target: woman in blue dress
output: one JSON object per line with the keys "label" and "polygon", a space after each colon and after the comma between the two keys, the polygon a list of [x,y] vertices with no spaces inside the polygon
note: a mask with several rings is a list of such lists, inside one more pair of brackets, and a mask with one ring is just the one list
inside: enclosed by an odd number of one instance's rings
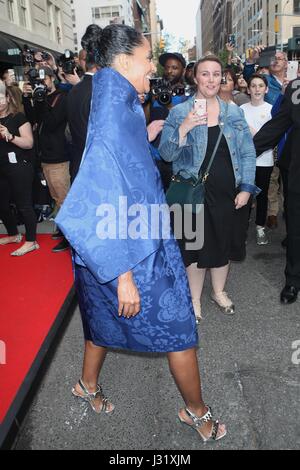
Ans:
{"label": "woman in blue dress", "polygon": [[57,223],[74,249],[75,281],[82,318],[85,338],[85,353],[82,377],[72,390],[74,395],[89,402],[93,411],[111,413],[115,407],[104,395],[98,381],[100,373],[108,348],[122,349],[143,352],[167,353],[170,370],[187,406],[179,411],[180,421],[196,429],[203,440],[219,440],[226,435],[226,427],[213,420],[210,408],[205,405],[202,398],[200,378],[196,352],[198,337],[188,283],[179,248],[168,227],[169,238],[163,235],[162,225],[166,234],[166,213],[158,218],[158,224],[153,222],[153,208],[166,208],[166,202],[159,174],[149,149],[145,119],[137,94],[149,93],[150,85],[149,79],[155,71],[150,46],[142,34],[127,26],[114,24],[106,27],[93,45],[97,61],[102,69],[93,77],[93,95],[86,146],[81,167],[57,219]]}

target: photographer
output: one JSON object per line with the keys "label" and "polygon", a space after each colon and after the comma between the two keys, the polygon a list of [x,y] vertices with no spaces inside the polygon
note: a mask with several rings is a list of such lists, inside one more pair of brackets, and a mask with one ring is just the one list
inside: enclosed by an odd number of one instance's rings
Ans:
{"label": "photographer", "polygon": [[[66,146],[65,133],[67,122],[67,99],[66,95],[55,87],[55,75],[53,71],[50,67],[45,67],[39,70],[39,76],[45,76],[40,85],[34,91],[31,84],[27,84],[23,99],[25,109],[30,111],[33,121],[38,125],[38,142],[39,156],[42,164],[42,168],[48,185],[51,196],[54,200],[58,209],[60,208],[68,192],[70,185],[69,162],[69,158],[66,152]],[[68,243],[64,238],[57,246],[53,248],[53,252],[59,252],[68,249]],[[61,234],[54,234],[55,239]]]}
{"label": "photographer", "polygon": [[[179,53],[164,53],[159,58],[159,63],[163,66],[164,70],[163,80],[159,80],[158,83],[152,86],[152,94],[153,96],[150,105],[150,117],[149,124],[150,124],[156,121],[164,121],[168,116],[171,109],[175,106],[187,100],[188,98],[185,93],[184,77],[186,66],[186,62],[183,56]],[[168,189],[172,176],[172,168],[171,164],[161,160],[158,152],[158,148],[160,143],[161,133],[152,143],[157,160],[157,165],[161,174],[162,179],[165,191]]]}
{"label": "photographer", "polygon": [[73,152],[71,166],[71,180],[74,181],[79,169],[85,146],[92,94],[92,87],[93,75],[98,71],[99,67],[95,62],[94,52],[98,37],[102,30],[98,25],[89,25],[81,41],[84,53],[80,53],[81,62],[84,56],[84,67],[85,73],[81,82],[74,86],[68,95],[67,106],[68,121],[72,138],[72,146]]}
{"label": "photographer", "polygon": [[171,108],[187,100],[188,99],[185,93],[184,77],[186,68],[186,62],[181,53],[164,53],[159,58],[159,63],[164,69],[163,81],[161,85],[161,93],[156,95],[154,93],[154,98],[152,101],[152,110],[150,120],[152,121],[158,119],[166,119]]}

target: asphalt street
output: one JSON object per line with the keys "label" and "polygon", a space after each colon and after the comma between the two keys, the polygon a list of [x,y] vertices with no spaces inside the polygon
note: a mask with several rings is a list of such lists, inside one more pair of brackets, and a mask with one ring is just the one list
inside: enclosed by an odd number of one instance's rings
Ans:
{"label": "asphalt street", "polygon": [[199,328],[200,334],[199,356],[205,401],[212,406],[215,416],[227,425],[228,434],[224,440],[204,446],[193,429],[181,425],[177,417],[178,408],[182,406],[182,401],[169,373],[166,358],[160,355],[152,356],[120,352],[109,352],[101,377],[105,392],[116,406],[113,416],[97,415],[84,403],[77,401],[71,394],[71,389],[81,374],[83,340],[79,310],[76,310],[57,348],[26,417],[15,448],[40,450],[47,449],[165,450],[250,449],[300,449],[300,366],[295,359],[300,359],[300,355],[293,348],[300,339],[300,299],[296,304],[286,307],[280,305],[279,295],[284,283],[285,252],[280,243],[284,235],[283,221],[281,227],[270,233],[271,244],[265,247],[257,247],[254,237],[254,228],[249,229],[248,256],[245,264],[233,264],[227,289],[236,304],[236,316],[227,318],[209,301],[210,285],[208,277],[203,298],[204,319]]}

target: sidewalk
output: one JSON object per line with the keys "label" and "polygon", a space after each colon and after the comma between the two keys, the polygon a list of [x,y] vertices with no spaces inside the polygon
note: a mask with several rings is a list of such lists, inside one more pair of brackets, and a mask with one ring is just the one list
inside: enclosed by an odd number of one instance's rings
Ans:
{"label": "sidewalk", "polygon": [[270,233],[271,243],[266,247],[255,246],[253,226],[249,232],[248,255],[246,263],[233,265],[227,290],[235,301],[237,313],[233,318],[224,317],[217,308],[209,302],[209,283],[206,283],[203,305],[204,319],[200,326],[200,344],[199,355],[205,401],[212,406],[215,416],[227,424],[228,436],[218,443],[204,446],[197,437],[196,432],[180,424],[176,416],[182,401],[169,373],[166,357],[110,352],[104,367],[102,379],[105,392],[116,405],[116,412],[111,416],[93,414],[85,403],[81,403],[71,396],[70,390],[81,374],[82,350],[82,337],[80,317],[77,310],[58,348],[25,421],[15,449],[64,449],[151,450],[242,449],[300,449],[300,366],[292,364],[293,342],[300,339],[300,300],[292,306],[282,307],[279,302],[280,291],[284,284],[285,253],[279,242],[284,238],[283,227]]}

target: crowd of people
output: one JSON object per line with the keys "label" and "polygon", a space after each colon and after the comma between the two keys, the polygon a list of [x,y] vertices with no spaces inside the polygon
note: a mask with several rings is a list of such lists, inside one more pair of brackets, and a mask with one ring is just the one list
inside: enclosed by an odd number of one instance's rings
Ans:
{"label": "crowd of people", "polygon": [[[0,239],[0,245],[23,242],[11,204],[15,205],[25,225],[25,243],[11,255],[22,256],[39,248],[36,238],[36,215],[33,208],[32,191],[36,166],[42,171],[55,206],[57,227],[53,237],[61,240],[53,252],[73,249],[75,278],[85,337],[85,355],[82,377],[73,388],[73,395],[89,402],[95,413],[114,411],[114,406],[104,395],[98,379],[108,348],[167,353],[171,372],[187,406],[179,412],[180,421],[196,429],[203,440],[217,440],[226,436],[226,427],[213,420],[211,410],[203,402],[196,353],[198,338],[196,325],[202,319],[201,298],[206,271],[210,269],[212,286],[211,298],[225,315],[235,315],[235,301],[225,292],[231,261],[243,261],[246,256],[246,241],[251,211],[256,210],[256,239],[259,246],[269,244],[266,227],[276,228],[282,188],[287,235],[283,243],[287,248],[286,284],[281,294],[282,304],[290,304],[296,301],[300,287],[300,202],[298,148],[300,117],[299,80],[288,82],[286,75],[288,61],[285,52],[275,52],[268,66],[258,66],[257,61],[264,48],[255,48],[245,65],[235,56],[233,45],[227,44],[228,62],[225,68],[217,57],[209,52],[195,63],[186,64],[184,57],[176,52],[162,54],[158,60],[164,71],[164,78],[149,84],[156,71],[149,43],[142,34],[127,26],[114,24],[102,29],[93,24],[87,28],[79,58],[83,76],[75,70],[70,74],[56,67],[54,59],[35,60],[37,69],[43,72],[45,95],[36,97],[32,84],[26,81],[20,94],[8,73],[2,74],[0,93],[0,216],[8,235]],[[204,245],[196,250],[187,250],[187,238],[150,240],[99,239],[96,227],[99,204],[114,203],[117,213],[117,198],[124,195],[131,201],[149,207],[154,204],[165,204],[169,189],[176,184],[182,188],[202,186],[204,190]],[[197,226],[197,211],[191,217],[193,231]]]}

